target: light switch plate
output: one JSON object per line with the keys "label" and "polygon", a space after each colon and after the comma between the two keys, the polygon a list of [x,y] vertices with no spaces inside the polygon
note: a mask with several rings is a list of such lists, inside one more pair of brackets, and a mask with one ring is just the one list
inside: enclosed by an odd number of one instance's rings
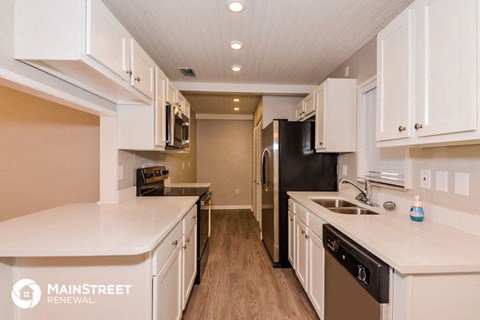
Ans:
{"label": "light switch plate", "polygon": [[455,176],[454,193],[457,194],[468,196],[469,194],[469,173],[455,172]]}
{"label": "light switch plate", "polygon": [[446,171],[436,171],[436,189],[437,191],[448,192],[448,172]]}
{"label": "light switch plate", "polygon": [[420,174],[420,186],[421,188],[430,189],[431,187],[431,170],[427,169],[421,169]]}

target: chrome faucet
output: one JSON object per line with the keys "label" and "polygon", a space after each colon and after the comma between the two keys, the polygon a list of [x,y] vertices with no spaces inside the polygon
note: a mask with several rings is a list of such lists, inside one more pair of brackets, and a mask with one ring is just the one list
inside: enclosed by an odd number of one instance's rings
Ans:
{"label": "chrome faucet", "polygon": [[372,185],[370,180],[364,179],[365,183],[365,187],[363,189],[361,186],[354,182],[350,180],[345,178],[341,178],[338,183],[340,185],[344,183],[348,183],[350,184],[360,191],[361,193],[357,195],[356,199],[370,206],[376,207],[379,206],[371,201],[372,191]]}

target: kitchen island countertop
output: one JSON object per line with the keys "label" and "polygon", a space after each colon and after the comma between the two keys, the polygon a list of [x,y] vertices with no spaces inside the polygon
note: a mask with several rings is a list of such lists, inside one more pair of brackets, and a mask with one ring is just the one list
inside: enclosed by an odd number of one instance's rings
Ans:
{"label": "kitchen island countertop", "polygon": [[48,257],[133,255],[142,254],[153,250],[183,217],[199,198],[197,197],[136,197],[114,204],[105,204],[85,203],[69,204],[8,220],[0,222],[0,257]]}

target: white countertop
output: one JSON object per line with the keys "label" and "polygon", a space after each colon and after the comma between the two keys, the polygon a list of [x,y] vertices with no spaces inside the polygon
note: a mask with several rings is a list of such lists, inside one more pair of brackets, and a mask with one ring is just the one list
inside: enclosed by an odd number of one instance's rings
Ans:
{"label": "white countertop", "polygon": [[309,198],[343,198],[360,206],[367,207],[347,194],[335,192],[288,192],[288,195],[298,202],[311,212],[332,225],[384,261],[397,271],[403,274],[436,273],[453,273],[480,272],[480,237],[443,225],[427,221],[419,222],[410,221],[409,212],[388,212],[381,208],[368,208],[381,214],[379,215],[365,215],[361,216],[340,214],[334,213],[314,202]]}
{"label": "white countertop", "polygon": [[208,189],[211,185],[212,184],[207,182],[189,183],[171,183],[169,182],[164,184],[167,187],[208,187]]}
{"label": "white countertop", "polygon": [[135,197],[116,204],[100,204],[86,203],[70,204],[13,219],[0,222],[0,257],[35,257],[58,256],[96,256],[119,255],[133,255],[145,253],[154,249],[183,217],[199,198],[197,197]]}

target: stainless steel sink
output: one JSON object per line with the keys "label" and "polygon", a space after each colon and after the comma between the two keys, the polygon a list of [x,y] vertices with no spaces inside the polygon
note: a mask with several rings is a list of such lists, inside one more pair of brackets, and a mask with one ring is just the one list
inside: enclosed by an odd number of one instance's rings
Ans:
{"label": "stainless steel sink", "polygon": [[365,208],[359,207],[338,207],[336,208],[326,208],[329,210],[333,212],[341,214],[358,215],[378,215],[378,213],[372,211]]}
{"label": "stainless steel sink", "polygon": [[377,213],[365,208],[357,206],[357,205],[345,200],[339,199],[310,199],[314,202],[322,206],[331,211],[339,214],[360,215],[379,215]]}
{"label": "stainless steel sink", "polygon": [[338,199],[312,199],[312,201],[324,207],[329,208],[334,208],[353,207],[357,207],[356,205],[350,202],[344,200]]}

